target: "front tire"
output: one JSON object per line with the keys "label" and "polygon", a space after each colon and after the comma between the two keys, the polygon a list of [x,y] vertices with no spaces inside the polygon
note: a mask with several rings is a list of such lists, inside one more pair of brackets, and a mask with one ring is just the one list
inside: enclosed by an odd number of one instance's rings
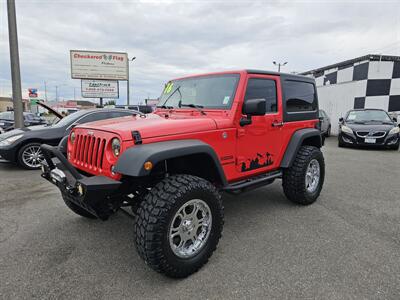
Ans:
{"label": "front tire", "polygon": [[284,169],[282,183],[284,192],[287,198],[293,202],[298,204],[307,205],[314,203],[319,196],[324,182],[325,170],[324,158],[322,153],[319,148],[312,146],[301,146],[291,167],[285,170]]}
{"label": "front tire", "polygon": [[26,169],[31,170],[35,170],[40,168],[41,167],[41,163],[44,161],[44,157],[42,152],[40,148],[41,144],[39,143],[28,143],[21,148],[18,153],[17,161],[20,166]]}
{"label": "front tire", "polygon": [[331,126],[329,126],[326,133],[326,137],[330,137],[331,133]]}
{"label": "front tire", "polygon": [[197,271],[204,265],[215,250],[222,233],[224,218],[221,197],[214,186],[209,182],[201,178],[190,175],[173,175],[156,184],[146,196],[139,206],[137,220],[135,225],[136,245],[139,254],[151,268],[170,277],[179,278],[186,277]]}
{"label": "front tire", "polygon": [[341,136],[339,134],[338,139],[338,147],[341,148],[345,147],[345,145],[343,141],[342,140]]}
{"label": "front tire", "polygon": [[396,143],[398,144],[395,144],[391,146],[390,145],[390,149],[395,150],[399,150],[400,146],[400,143]]}

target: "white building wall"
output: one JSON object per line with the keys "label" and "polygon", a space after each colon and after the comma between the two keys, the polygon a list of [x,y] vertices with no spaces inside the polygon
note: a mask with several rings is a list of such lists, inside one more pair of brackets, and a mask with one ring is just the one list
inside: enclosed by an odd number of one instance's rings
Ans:
{"label": "white building wall", "polygon": [[332,85],[321,86],[317,88],[320,109],[324,109],[330,118],[331,118],[332,134],[338,134],[338,120],[340,117],[344,117],[345,113],[354,107],[354,97],[363,97],[365,94],[367,80],[362,81],[350,81],[350,82]]}
{"label": "white building wall", "polygon": [[[359,97],[364,99],[364,108],[376,108],[388,110],[390,101],[398,101],[395,99],[390,100],[392,96],[400,95],[400,78],[392,78],[394,70],[394,61],[372,61],[364,60],[350,65],[339,68],[333,68],[325,70],[322,76],[315,78],[319,100],[319,107],[327,112],[331,119],[332,127],[332,134],[338,134],[338,119],[345,116],[346,112],[354,108],[355,98]],[[378,91],[382,87],[390,80],[390,89],[386,91]],[[362,65],[366,66],[366,63],[368,67],[365,71],[355,70],[358,66]],[[371,84],[371,89],[367,92],[368,79]],[[382,81],[377,84],[378,80]]]}
{"label": "white building wall", "polygon": [[388,79],[392,77],[393,68],[394,62],[388,61],[369,61],[368,79]]}

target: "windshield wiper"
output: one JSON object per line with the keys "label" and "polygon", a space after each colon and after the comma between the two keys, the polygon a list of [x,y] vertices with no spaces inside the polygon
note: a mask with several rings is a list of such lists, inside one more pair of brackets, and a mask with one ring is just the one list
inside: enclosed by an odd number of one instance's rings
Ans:
{"label": "windshield wiper", "polygon": [[382,120],[369,120],[369,122],[379,122],[383,124],[390,124],[391,126],[392,123],[388,121]]}
{"label": "windshield wiper", "polygon": [[179,101],[181,101],[182,97],[182,95],[180,91],[180,86],[177,86],[174,91],[170,94],[161,106],[162,107],[166,107],[168,108],[168,106],[166,106],[166,104],[168,101],[175,93],[176,92],[178,91],[180,95],[180,97]]}
{"label": "windshield wiper", "polygon": [[206,113],[201,109],[205,107],[201,105],[191,104],[182,104],[180,101],[178,107],[188,107],[197,109],[202,115],[206,115]]}
{"label": "windshield wiper", "polygon": [[173,106],[160,105],[162,106],[157,106],[157,108],[169,109],[173,109]]}

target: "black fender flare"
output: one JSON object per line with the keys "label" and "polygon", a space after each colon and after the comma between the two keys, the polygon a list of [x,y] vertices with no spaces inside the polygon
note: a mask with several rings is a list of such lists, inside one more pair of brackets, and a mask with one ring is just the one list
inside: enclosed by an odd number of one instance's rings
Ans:
{"label": "black fender flare", "polygon": [[199,140],[191,139],[186,140],[178,140],[152,143],[146,144],[136,145],[124,151],[119,158],[113,171],[121,174],[134,177],[147,176],[152,172],[144,169],[144,163],[148,161],[152,162],[154,166],[158,163],[168,159],[186,156],[193,154],[205,154],[209,156],[215,165],[219,177],[223,185],[224,186],[228,184],[223,170],[216,153],[210,145]]}
{"label": "black fender flare", "polygon": [[285,153],[281,162],[281,168],[288,168],[292,165],[297,153],[305,140],[313,137],[313,141],[312,145],[321,148],[323,144],[322,142],[321,133],[318,129],[310,128],[303,128],[305,129],[300,129],[295,132],[294,133],[291,138],[286,149]]}

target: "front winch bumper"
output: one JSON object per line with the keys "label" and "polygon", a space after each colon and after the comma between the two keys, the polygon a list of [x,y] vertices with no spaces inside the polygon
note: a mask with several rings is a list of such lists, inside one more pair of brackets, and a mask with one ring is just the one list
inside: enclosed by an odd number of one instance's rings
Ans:
{"label": "front winch bumper", "polygon": [[[44,144],[41,147],[45,160],[42,166],[42,177],[58,187],[63,195],[68,195],[69,200],[101,219],[105,220],[118,209],[118,205],[122,197],[118,190],[121,188],[122,182],[103,176],[85,176],[80,173],[73,167],[59,150],[55,147]],[[52,160],[55,156],[59,161]]]}

